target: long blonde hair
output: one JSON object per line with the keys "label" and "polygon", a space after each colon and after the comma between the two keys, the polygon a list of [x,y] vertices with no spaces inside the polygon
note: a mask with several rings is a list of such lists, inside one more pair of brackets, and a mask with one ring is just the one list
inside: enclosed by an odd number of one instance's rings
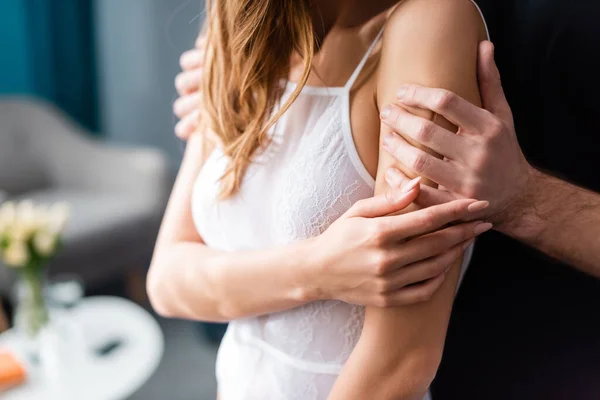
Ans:
{"label": "long blonde hair", "polygon": [[[204,100],[204,111],[209,127],[219,140],[225,154],[231,161],[221,181],[221,198],[230,197],[238,191],[253,154],[260,148],[268,145],[268,131],[293,103],[308,79],[315,50],[315,37],[310,10],[310,0],[207,0],[207,42],[202,89]],[[280,80],[288,76],[290,59],[295,50],[303,59],[303,73],[295,91],[274,115],[273,110],[281,95]]]}

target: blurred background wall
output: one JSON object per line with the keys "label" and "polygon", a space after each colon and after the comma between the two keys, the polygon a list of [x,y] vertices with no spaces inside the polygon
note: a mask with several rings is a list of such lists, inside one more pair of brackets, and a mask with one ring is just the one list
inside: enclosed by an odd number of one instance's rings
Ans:
{"label": "blurred background wall", "polygon": [[203,2],[198,0],[95,0],[94,10],[96,42],[99,71],[99,90],[100,120],[102,129],[111,140],[155,145],[165,150],[174,164],[178,162],[182,152],[182,145],[173,137],[174,118],[172,112],[172,103],[175,99],[174,78],[179,70],[179,57],[183,51],[192,47],[202,21]]}
{"label": "blurred background wall", "polygon": [[57,105],[80,123],[110,141],[157,146],[166,152],[174,169],[182,156],[182,146],[173,136],[174,119],[171,108],[175,95],[173,81],[179,70],[178,60],[181,53],[192,46],[203,19],[203,1],[199,0],[1,0],[0,9],[0,95],[23,94],[39,96]]}
{"label": "blurred background wall", "polygon": [[15,0],[5,0],[0,5],[0,36],[2,39],[2,51],[0,51],[0,93],[30,93],[33,89],[31,78],[31,66],[30,55],[28,49],[28,32],[26,20],[26,12],[23,1]]}
{"label": "blurred background wall", "polygon": [[[139,282],[138,273],[145,273],[160,218],[172,179],[163,173],[167,168],[172,176],[180,164],[184,146],[174,135],[175,120],[171,106],[176,97],[174,78],[180,71],[179,56],[193,46],[203,20],[204,1],[200,0],[0,0],[0,201],[28,198],[44,204],[49,199],[63,200],[72,205],[73,213],[63,252],[72,254],[73,263],[66,263],[64,258],[55,260],[59,266],[72,265],[74,274],[85,277],[86,288],[93,288],[90,294],[128,296],[149,309],[143,299],[130,295]],[[166,320],[156,316],[165,335],[165,354],[156,374],[132,399],[214,399],[216,395],[214,377],[215,345],[194,322]],[[10,316],[11,281],[6,275],[10,271],[0,264],[0,300],[6,304]],[[135,263],[124,257],[125,249],[135,249]],[[97,271],[89,279],[83,270]],[[152,236],[151,240],[140,241],[143,235]],[[31,184],[14,184],[30,180]],[[146,205],[145,199],[156,200]]]}
{"label": "blurred background wall", "polygon": [[98,129],[96,85],[96,52],[93,34],[94,18],[91,1],[5,0],[0,7],[2,38],[8,49],[2,51],[3,62],[0,66],[0,92],[5,93],[37,95],[54,103],[74,117],[86,127],[94,130]]}

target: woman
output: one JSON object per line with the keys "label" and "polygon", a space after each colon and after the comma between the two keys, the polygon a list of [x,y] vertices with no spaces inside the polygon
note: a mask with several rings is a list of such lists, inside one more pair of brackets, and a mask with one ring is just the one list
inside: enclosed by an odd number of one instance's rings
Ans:
{"label": "woman", "polygon": [[[203,90],[203,119],[210,125],[192,135],[160,233],[148,281],[149,294],[156,310],[163,315],[211,321],[232,321],[219,351],[217,374],[221,399],[423,399],[439,365],[452,303],[461,272],[469,261],[463,254],[474,237],[492,227],[480,221],[445,227],[450,223],[471,218],[488,205],[485,201],[461,200],[420,211],[410,204],[419,193],[419,178],[401,190],[388,188],[396,167],[409,174],[412,167],[419,169],[419,150],[415,149],[415,165],[399,166],[382,150],[391,131],[379,121],[401,84],[413,82],[450,89],[479,104],[475,60],[479,41],[486,38],[485,26],[476,7],[468,0],[406,0],[397,5],[395,1],[223,0],[210,3]],[[418,110],[405,109],[450,128],[450,123]]]}

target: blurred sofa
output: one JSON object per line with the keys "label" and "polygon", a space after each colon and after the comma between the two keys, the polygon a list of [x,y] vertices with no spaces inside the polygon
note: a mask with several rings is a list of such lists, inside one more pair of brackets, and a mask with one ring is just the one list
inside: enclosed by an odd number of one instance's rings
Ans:
{"label": "blurred sofa", "polygon": [[[166,157],[159,150],[144,148],[128,148],[111,145],[96,139],[54,106],[38,100],[26,98],[0,98],[0,190],[9,200],[31,199],[37,203],[68,202],[73,212],[65,234],[63,249],[50,266],[49,274],[73,273],[82,277],[87,287],[99,285],[134,268],[144,268],[148,265],[162,214],[165,207],[172,180]],[[10,271],[0,266],[0,294],[9,290],[11,280]]]}

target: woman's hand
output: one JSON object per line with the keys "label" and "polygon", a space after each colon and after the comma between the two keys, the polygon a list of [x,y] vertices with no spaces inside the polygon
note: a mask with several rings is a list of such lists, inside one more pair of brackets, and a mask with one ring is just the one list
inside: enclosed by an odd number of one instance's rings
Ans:
{"label": "woman's hand", "polygon": [[178,93],[180,97],[175,101],[173,108],[174,113],[180,120],[175,128],[176,135],[182,140],[186,140],[197,130],[200,116],[200,108],[202,101],[200,86],[202,78],[204,53],[206,42],[202,35],[197,39],[195,48],[184,53],[179,60],[183,71],[176,77],[175,84]]}
{"label": "woman's hand", "polygon": [[427,301],[441,285],[450,266],[461,257],[476,236],[490,229],[493,225],[479,221],[448,226],[487,207],[490,203],[476,200],[458,200],[401,215],[389,215],[405,208],[415,200],[419,193],[419,177],[409,183],[401,190],[357,202],[351,209],[330,226],[328,230],[314,240],[312,254],[317,260],[318,269],[314,280],[316,297],[324,299],[335,299],[355,304],[379,307],[393,307]]}

